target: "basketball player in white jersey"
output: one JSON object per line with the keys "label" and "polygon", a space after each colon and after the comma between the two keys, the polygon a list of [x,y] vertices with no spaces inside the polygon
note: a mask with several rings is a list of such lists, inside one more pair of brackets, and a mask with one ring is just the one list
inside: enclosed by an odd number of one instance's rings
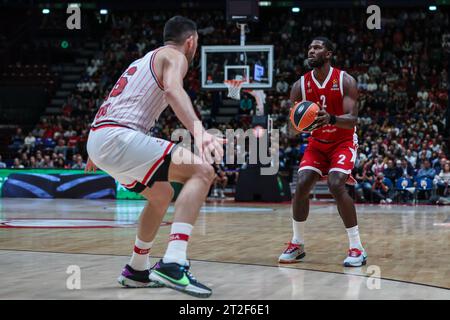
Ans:
{"label": "basketball player in white jersey", "polygon": [[[127,287],[151,287],[166,286],[199,297],[207,297],[211,295],[211,289],[197,281],[189,271],[186,252],[189,239],[201,206],[205,199],[215,175],[211,162],[221,160],[223,156],[223,140],[208,134],[202,126],[201,132],[194,132],[194,122],[199,122],[189,97],[183,88],[183,80],[194,57],[197,48],[198,36],[195,23],[187,18],[176,16],[166,22],[164,29],[164,46],[150,52],[130,65],[118,80],[108,97],[98,111],[92,126],[87,144],[89,158],[87,171],[96,170],[96,166],[105,171],[127,188],[143,195],[149,201],[140,216],[138,231],[131,259],[118,279],[119,283]],[[194,140],[201,153],[200,157],[195,156],[189,151],[180,147],[175,148],[173,143],[147,135],[161,113],[169,104],[182,124],[194,135]],[[175,210],[168,247],[164,256],[154,267],[150,268],[149,261],[149,253],[160,225],[173,196],[174,192],[169,181],[177,181],[185,184],[175,203]]]}

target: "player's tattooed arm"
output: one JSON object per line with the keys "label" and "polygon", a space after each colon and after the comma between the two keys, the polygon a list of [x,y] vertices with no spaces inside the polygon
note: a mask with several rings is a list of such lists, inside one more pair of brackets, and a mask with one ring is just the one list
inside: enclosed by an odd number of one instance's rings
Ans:
{"label": "player's tattooed arm", "polygon": [[349,129],[353,129],[357,125],[358,115],[358,109],[357,105],[358,93],[356,82],[354,78],[346,73],[344,73],[343,80],[343,108],[344,114],[340,116],[332,116],[323,109],[318,112],[318,123],[317,128],[327,124],[333,124],[340,128]]}

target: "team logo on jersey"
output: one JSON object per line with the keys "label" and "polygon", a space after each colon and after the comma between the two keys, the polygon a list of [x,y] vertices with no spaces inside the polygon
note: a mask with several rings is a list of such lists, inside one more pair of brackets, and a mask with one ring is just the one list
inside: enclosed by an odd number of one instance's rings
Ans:
{"label": "team logo on jersey", "polygon": [[339,90],[339,86],[338,81],[337,79],[333,79],[332,84],[331,90]]}

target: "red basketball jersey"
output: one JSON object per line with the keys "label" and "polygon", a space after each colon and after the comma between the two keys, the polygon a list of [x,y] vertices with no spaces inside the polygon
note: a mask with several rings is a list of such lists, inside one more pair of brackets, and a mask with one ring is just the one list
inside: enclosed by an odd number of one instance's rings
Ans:
{"label": "red basketball jersey", "polygon": [[[344,114],[343,107],[343,99],[344,95],[343,90],[343,77],[345,72],[336,68],[330,67],[330,70],[325,80],[321,85],[315,77],[312,70],[301,77],[301,91],[303,100],[306,100],[314,102],[321,106],[326,106],[326,111],[330,114],[339,116]],[[329,124],[312,131],[312,136],[318,139],[332,141],[349,140],[353,139],[357,143],[356,129],[347,129],[339,128],[334,125],[329,125]]]}

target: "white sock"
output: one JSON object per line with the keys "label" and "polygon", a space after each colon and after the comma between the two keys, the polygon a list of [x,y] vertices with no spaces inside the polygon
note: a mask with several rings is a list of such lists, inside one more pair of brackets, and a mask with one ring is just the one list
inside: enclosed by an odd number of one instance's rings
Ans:
{"label": "white sock", "polygon": [[168,246],[165,254],[163,258],[163,263],[176,263],[184,266],[187,262],[187,248],[188,240],[191,234],[193,227],[191,224],[185,223],[181,223],[177,222],[172,224],[170,237]]}
{"label": "white sock", "polygon": [[303,236],[304,234],[304,229],[306,221],[297,221],[293,219],[292,218],[293,233],[293,237],[291,241],[292,243],[297,244],[304,244],[304,240]]}
{"label": "white sock", "polygon": [[349,243],[349,247],[352,248],[363,249],[363,247],[360,239],[358,226],[357,225],[351,228],[346,228],[347,233],[348,235]]}
{"label": "white sock", "polygon": [[146,242],[142,241],[136,236],[135,244],[132,256],[130,260],[129,265],[135,270],[141,271],[150,269],[149,257],[149,253],[151,248],[153,244],[153,240],[152,242]]}

